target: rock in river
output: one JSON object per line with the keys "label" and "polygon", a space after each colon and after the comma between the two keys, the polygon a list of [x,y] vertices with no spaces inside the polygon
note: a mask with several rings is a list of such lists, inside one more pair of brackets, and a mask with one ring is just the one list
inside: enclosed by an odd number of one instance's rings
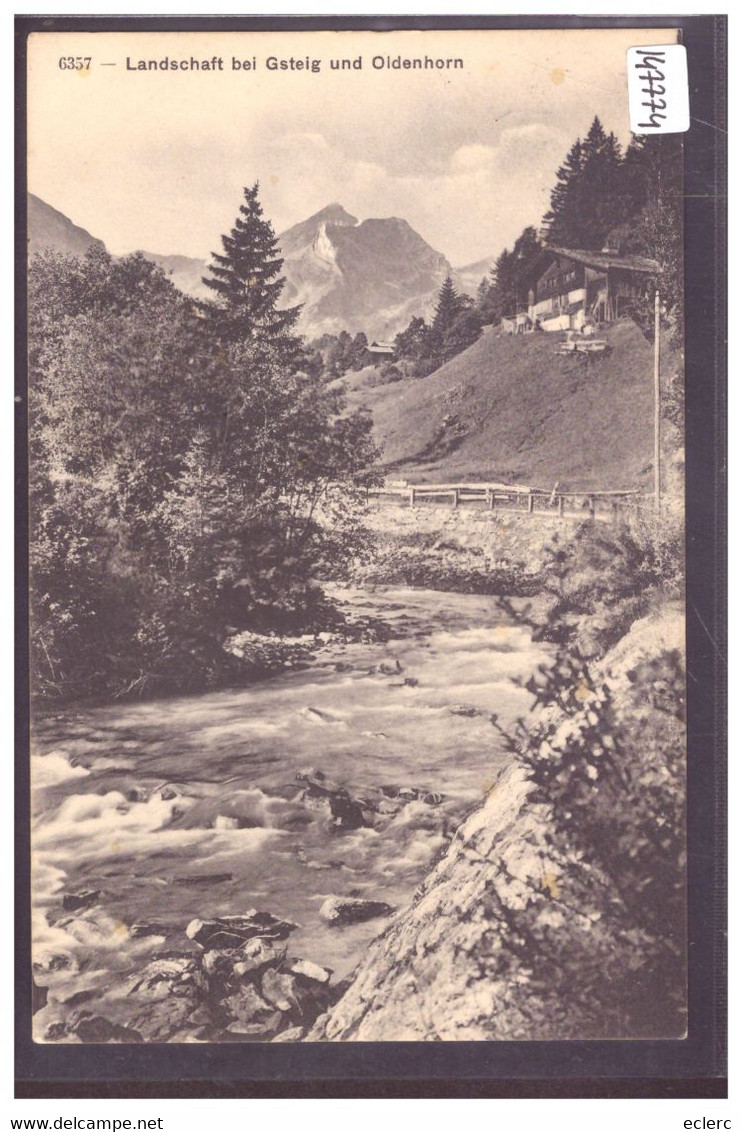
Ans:
{"label": "rock in river", "polygon": [[332,925],[343,925],[361,922],[380,916],[388,916],[396,910],[387,903],[359,898],[335,896],[330,896],[325,900],[320,909],[320,917]]}
{"label": "rock in river", "polygon": [[76,911],[88,908],[95,904],[100,896],[100,890],[86,890],[76,893],[68,893],[64,894],[62,903],[65,911]]}
{"label": "rock in river", "polygon": [[253,909],[242,916],[230,916],[218,917],[205,921],[196,918],[190,922],[186,929],[187,936],[206,950],[234,950],[242,947],[246,941],[258,937],[269,940],[285,940],[298,925],[281,920],[266,912],[259,912]]}

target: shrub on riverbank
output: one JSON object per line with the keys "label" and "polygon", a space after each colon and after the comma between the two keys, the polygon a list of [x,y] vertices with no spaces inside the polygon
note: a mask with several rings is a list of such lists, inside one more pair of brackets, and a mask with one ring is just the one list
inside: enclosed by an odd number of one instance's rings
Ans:
{"label": "shrub on riverbank", "polygon": [[417,587],[448,592],[518,596],[533,596],[538,590],[538,577],[528,572],[522,562],[494,563],[483,547],[475,545],[465,546],[454,537],[424,531],[404,533],[390,531],[377,535],[373,554],[365,561],[355,563],[351,576],[354,584]]}
{"label": "shrub on riverbank", "polygon": [[588,523],[546,545],[538,578],[544,593],[524,616],[535,637],[555,643],[554,655],[527,683],[534,709],[511,731],[494,724],[509,759],[485,801],[459,829],[444,857],[419,889],[413,904],[391,923],[358,968],[346,994],[318,1024],[312,1036],[319,1040],[526,1040],[683,1038],[686,1026],[685,749],[681,522],[671,511],[661,518],[644,513],[620,528]]}
{"label": "shrub on riverbank", "polygon": [[549,640],[564,648],[573,647],[584,658],[600,657],[629,630],[630,626],[661,602],[682,600],[684,583],[683,566],[684,535],[681,513],[669,509],[660,516],[645,507],[619,526],[586,523],[574,530],[556,535],[544,546],[539,574],[539,598],[534,611],[534,635],[536,640]]}

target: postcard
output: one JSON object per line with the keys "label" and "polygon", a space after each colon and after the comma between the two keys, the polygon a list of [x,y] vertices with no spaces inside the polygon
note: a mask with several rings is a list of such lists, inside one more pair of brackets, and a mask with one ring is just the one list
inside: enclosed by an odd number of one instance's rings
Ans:
{"label": "postcard", "polygon": [[687,1038],[685,507],[683,144],[688,102],[684,51],[675,28],[642,27],[341,30],[32,30],[27,43],[28,343],[33,1039],[44,1046],[248,1043],[678,1041]]}

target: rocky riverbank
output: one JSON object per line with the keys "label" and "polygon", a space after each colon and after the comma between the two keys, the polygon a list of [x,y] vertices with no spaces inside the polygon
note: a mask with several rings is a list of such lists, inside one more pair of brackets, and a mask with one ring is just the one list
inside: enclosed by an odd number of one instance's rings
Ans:
{"label": "rocky riverbank", "polygon": [[357,584],[410,585],[445,591],[514,596],[532,596],[539,591],[544,546],[558,532],[570,535],[576,524],[554,517],[530,516],[509,511],[495,512],[472,506],[457,509],[436,505],[421,505],[413,508],[395,503],[382,502],[368,505],[363,521],[372,538],[374,553],[368,560],[356,565],[353,579]]}
{"label": "rocky riverbank", "polygon": [[[491,598],[423,590],[343,589],[334,596],[350,622],[367,625],[361,640],[334,636],[289,670],[249,686],[176,699],[60,708],[36,721],[32,767],[34,822],[34,975],[38,989],[34,1030],[36,1041],[254,1041],[308,1027],[335,999],[387,917],[405,906],[462,821],[488,788],[507,755],[491,721],[493,710],[512,723],[527,709],[529,698],[522,685],[549,656],[549,648],[531,642],[531,629]],[[253,910],[291,927],[287,940],[269,941],[282,955],[242,955],[256,937]],[[263,994],[263,975],[270,970],[280,977],[290,1008],[278,1020],[267,1007],[273,975]],[[224,929],[230,945],[205,948],[196,921]],[[325,982],[313,983],[299,962],[332,973]],[[251,1017],[239,987],[250,984]]]}
{"label": "rocky riverbank", "polygon": [[[127,930],[131,942],[174,936],[181,946],[158,949],[141,968],[108,979],[104,986],[69,992],[72,958],[63,952],[40,954],[34,965],[38,1036],[45,1041],[116,1042],[198,1041],[215,1042],[302,1040],[318,1017],[344,993],[345,981],[333,982],[333,970],[289,951],[288,939],[300,925],[267,912],[251,909],[242,914],[194,918],[178,932],[155,919],[134,921]],[[310,809],[324,811],[328,832],[340,834],[361,829],[382,831],[411,806],[430,810],[432,825],[437,823],[432,811],[444,803],[443,795],[423,789],[393,785],[351,792],[313,768],[298,772],[293,801]],[[397,909],[385,901],[357,895],[325,895],[317,915],[331,928],[340,929],[390,916]],[[56,930],[83,942],[102,925],[96,910],[102,892],[90,889],[62,894],[61,915],[54,921]],[[220,817],[216,824],[220,830],[240,828],[239,817]],[[215,875],[210,878],[213,884],[224,878]],[[317,871],[327,867],[314,861]]]}
{"label": "rocky riverbank", "polygon": [[[460,827],[443,857],[419,888],[411,905],[398,914],[369,948],[343,997],[317,1023],[309,1038],[328,1041],[491,1040],[682,1037],[685,1029],[683,954],[683,853],[684,729],[682,721],[682,681],[677,665],[683,651],[683,615],[678,606],[668,606],[636,623],[598,666],[599,692],[578,687],[569,710],[542,709],[527,720],[531,735],[543,736],[539,758],[560,763],[562,775],[576,758],[586,764],[585,790],[574,788],[570,805],[624,845],[591,856],[582,843],[558,836],[564,819],[521,761],[504,768],[485,800]],[[609,797],[610,776],[591,755],[592,746],[607,760],[621,758],[619,794]],[[613,733],[599,743],[599,717],[609,699]],[[623,862],[639,861],[636,878],[628,867],[614,873],[609,863]],[[648,906],[642,909],[642,888],[650,893]],[[605,804],[616,812],[600,814]]]}

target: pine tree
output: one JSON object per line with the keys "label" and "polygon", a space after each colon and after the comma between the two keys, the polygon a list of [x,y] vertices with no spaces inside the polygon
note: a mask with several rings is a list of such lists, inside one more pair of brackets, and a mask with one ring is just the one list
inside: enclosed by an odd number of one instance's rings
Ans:
{"label": "pine tree", "polygon": [[582,142],[579,138],[571,148],[562,166],[557,170],[556,177],[557,182],[550,196],[550,210],[544,215],[544,221],[548,226],[550,243],[557,245],[570,244],[578,227],[580,210],[579,193],[580,181],[585,159]]}
{"label": "pine tree", "polygon": [[213,262],[209,267],[210,276],[203,278],[204,284],[216,293],[216,302],[204,306],[207,315],[217,327],[221,336],[232,340],[259,336],[263,344],[289,335],[298,320],[301,308],[276,309],[285,283],[280,274],[284,262],[280,255],[277,240],[271,223],[263,218],[263,210],[258,198],[259,185],[256,181],[252,188],[244,188],[244,202],[230,234],[222,236],[223,254],[212,253]]}
{"label": "pine tree", "polygon": [[433,333],[442,338],[451,329],[462,309],[462,301],[449,274],[441,286],[438,296],[432,326]]}
{"label": "pine tree", "polygon": [[618,140],[612,132],[607,134],[599,118],[595,117],[585,138],[574,143],[564,163],[557,172],[557,183],[551,194],[551,208],[544,218],[549,227],[549,244],[574,248],[601,249],[610,231],[624,222],[635,209],[627,179],[625,163]]}
{"label": "pine tree", "polygon": [[624,191],[621,148],[614,133],[607,134],[597,116],[593,122],[584,144],[584,161],[579,182],[579,201],[580,207],[579,232],[582,242],[578,246],[595,249],[602,247],[609,232],[627,218],[627,203]]}
{"label": "pine tree", "polygon": [[505,249],[498,257],[491,271],[492,287],[492,303],[495,321],[502,317],[515,314],[519,306],[519,300],[523,299],[523,287],[518,274],[521,265],[533,256],[534,252],[539,248],[538,234],[533,226],[528,226],[516,240],[512,251]]}

